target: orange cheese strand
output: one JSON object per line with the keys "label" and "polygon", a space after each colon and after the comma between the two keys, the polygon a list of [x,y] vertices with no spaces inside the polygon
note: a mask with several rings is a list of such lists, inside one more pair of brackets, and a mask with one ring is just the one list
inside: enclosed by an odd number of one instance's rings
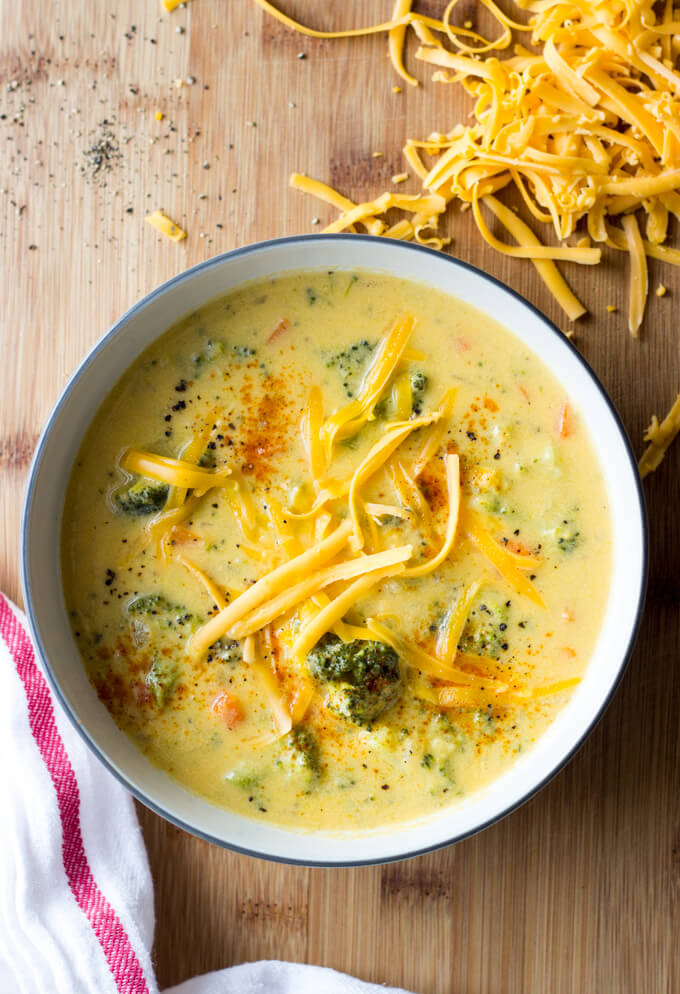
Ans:
{"label": "orange cheese strand", "polygon": [[643,438],[650,443],[639,462],[639,470],[642,478],[657,469],[663,459],[668,448],[680,431],[680,393],[664,419],[660,424],[655,414]]}
{"label": "orange cheese strand", "polygon": [[128,472],[136,474],[183,489],[192,489],[199,493],[205,493],[209,488],[224,486],[232,472],[227,466],[216,470],[204,469],[185,461],[158,455],[144,450],[128,449],[120,460],[120,467]]}

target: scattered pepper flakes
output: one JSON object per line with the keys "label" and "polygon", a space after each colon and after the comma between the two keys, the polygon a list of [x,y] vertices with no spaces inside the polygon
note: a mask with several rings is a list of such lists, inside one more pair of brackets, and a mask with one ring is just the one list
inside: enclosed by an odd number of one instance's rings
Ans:
{"label": "scattered pepper flakes", "polygon": [[617,307],[611,304],[606,306],[606,310],[610,313],[613,313],[617,311]]}
{"label": "scattered pepper flakes", "polygon": [[307,58],[306,53],[302,52],[299,52],[297,55],[297,59],[299,60],[303,60]]}
{"label": "scattered pepper flakes", "polygon": [[166,237],[176,242],[180,241],[188,236],[180,226],[175,223],[161,211],[157,210],[145,217],[145,221]]}
{"label": "scattered pepper flakes", "polygon": [[664,297],[667,293],[667,289],[665,285],[659,284],[656,289],[656,297]]}
{"label": "scattered pepper flakes", "polygon": [[99,133],[95,142],[83,154],[85,161],[81,168],[81,172],[86,175],[90,180],[99,184],[104,184],[107,176],[121,159],[122,155],[116,138],[111,127],[112,122],[105,118],[99,125]]}

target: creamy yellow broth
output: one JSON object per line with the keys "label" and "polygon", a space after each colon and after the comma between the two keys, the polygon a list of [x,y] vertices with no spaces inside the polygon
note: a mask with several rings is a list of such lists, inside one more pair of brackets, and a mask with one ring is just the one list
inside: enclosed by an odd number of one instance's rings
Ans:
{"label": "creamy yellow broth", "polygon": [[[75,638],[91,680],[117,723],[158,767],[217,805],[296,829],[361,831],[421,817],[483,788],[534,744],[567,700],[593,649],[604,611],[610,575],[610,522],[606,494],[583,419],[539,360],[509,332],[462,302],[420,285],[366,272],[325,271],[291,275],[247,286],[180,320],[133,364],[103,403],[85,439],[73,470],[63,520],[63,584]],[[441,707],[441,691],[452,684],[433,679],[400,657],[401,690],[397,702],[375,720],[360,724],[334,712],[330,684],[313,679],[289,647],[323,603],[304,602],[254,638],[258,662],[248,662],[254,645],[226,639],[198,658],[188,650],[193,637],[216,612],[218,596],[230,602],[270,570],[319,540],[320,518],[292,518],[310,508],[315,493],[299,427],[311,386],[321,387],[324,420],[356,396],[385,331],[404,313],[417,319],[405,356],[375,409],[375,419],[333,447],[327,478],[346,480],[391,422],[433,412],[448,389],[458,389],[441,445],[418,479],[420,495],[398,489],[388,469],[398,461],[408,469],[432,427],[424,427],[408,436],[390,461],[361,486],[359,511],[366,552],[412,544],[410,567],[434,557],[442,543],[449,514],[443,455],[459,454],[463,513],[475,512],[499,549],[533,557],[521,572],[546,605],[517,592],[472,540],[461,517],[451,555],[437,568],[421,578],[386,577],[355,601],[343,621],[361,629],[371,617],[431,658],[436,657],[447,615],[472,582],[480,582],[459,641],[459,668],[474,680],[475,693],[461,706]],[[215,468],[230,467],[236,482],[194,498],[191,513],[160,540],[156,514],[130,514],[128,485],[138,481],[119,466],[130,447]],[[276,701],[286,716],[301,708],[301,688],[309,690],[310,700],[295,730],[277,738]],[[323,505],[334,516],[323,534],[328,535],[347,513],[347,496]],[[403,515],[368,516],[364,504],[390,505]],[[331,600],[348,587],[349,580],[322,591]],[[211,594],[192,564],[216,585]],[[181,505],[187,492],[170,491]]]}

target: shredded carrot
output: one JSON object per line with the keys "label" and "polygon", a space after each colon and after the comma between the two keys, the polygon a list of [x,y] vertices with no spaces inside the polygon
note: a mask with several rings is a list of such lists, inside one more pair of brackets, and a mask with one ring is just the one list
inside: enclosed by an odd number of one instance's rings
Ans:
{"label": "shredded carrot", "polygon": [[290,321],[288,318],[284,318],[279,320],[266,340],[266,344],[270,345],[290,328]]}
{"label": "shredded carrot", "polygon": [[566,438],[570,436],[573,430],[572,419],[572,411],[569,403],[565,402],[561,408],[558,418],[557,428],[558,434],[560,438]]}
{"label": "shredded carrot", "polygon": [[212,709],[213,713],[225,724],[227,728],[232,729],[244,718],[244,710],[238,698],[231,694],[224,692],[213,700]]}

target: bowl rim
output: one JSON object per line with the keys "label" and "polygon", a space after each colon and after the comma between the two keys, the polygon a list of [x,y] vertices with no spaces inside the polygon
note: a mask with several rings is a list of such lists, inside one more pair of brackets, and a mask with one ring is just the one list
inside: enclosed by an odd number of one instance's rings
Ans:
{"label": "bowl rim", "polygon": [[542,323],[575,357],[601,396],[617,429],[634,479],[640,520],[641,564],[634,619],[627,644],[614,680],[600,707],[579,739],[541,781],[532,785],[521,796],[479,825],[427,846],[380,858],[328,860],[308,860],[263,852],[234,844],[192,825],[146,796],[110,759],[81,723],[62,690],[49,661],[49,654],[41,636],[33,602],[28,550],[30,542],[29,530],[35,485],[45,449],[49,442],[52,427],[71,394],[100,351],[142,309],[172,288],[231,259],[259,252],[271,246],[301,243],[322,243],[334,240],[358,241],[385,245],[385,238],[360,234],[327,234],[319,233],[279,237],[251,243],[214,256],[178,273],[141,298],[123,313],[85,355],[69,378],[52,409],[39,438],[28,473],[20,526],[20,579],[25,612],[34,649],[40,660],[51,690],[81,738],[107,770],[143,805],[175,826],[205,841],[239,854],[281,864],[324,868],[374,866],[413,858],[440,850],[471,837],[499,822],[529,801],[562,771],[584,744],[601,720],[620,684],[630,661],[643,617],[649,570],[649,526],[644,493],[631,443],[618,411],[599,378],[572,342],[553,321],[515,289],[480,268],[449,254],[412,242],[390,240],[390,244],[407,252],[423,253],[472,273],[510,295],[531,311]]}

